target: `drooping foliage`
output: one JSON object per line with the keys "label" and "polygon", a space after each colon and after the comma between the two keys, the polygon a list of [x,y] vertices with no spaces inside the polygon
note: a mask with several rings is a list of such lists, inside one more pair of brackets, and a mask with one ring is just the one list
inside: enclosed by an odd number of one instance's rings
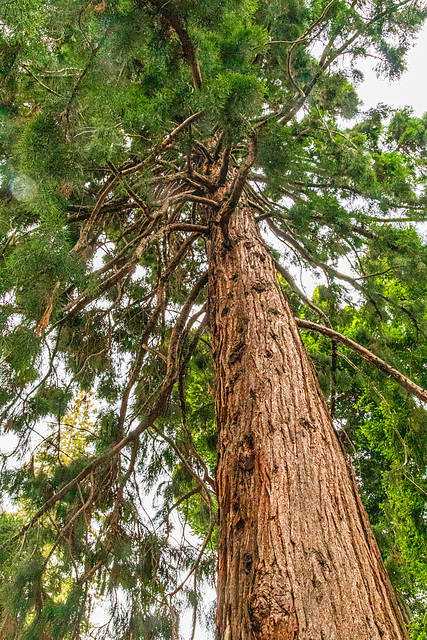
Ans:
{"label": "drooping foliage", "polygon": [[[225,218],[242,195],[254,210],[296,316],[312,323],[303,335],[344,447],[353,460],[363,500],[415,640],[427,638],[426,418],[426,356],[427,250],[424,242],[427,117],[415,118],[409,108],[394,110],[384,104],[364,114],[357,98],[358,63],[374,55],[380,73],[396,78],[404,68],[404,55],[425,18],[425,7],[416,1],[226,0],[168,2],[136,0],[3,0],[0,7],[0,339],[0,397],[4,455],[1,479],[4,504],[0,532],[0,636],[6,639],[177,638],[181,612],[194,608],[192,639],[198,622],[213,616],[202,598],[203,583],[214,580],[216,534],[214,381],[207,309],[206,209],[223,207]],[[340,341],[312,331],[320,324],[351,339],[418,384],[418,398]],[[323,279],[310,300],[298,285],[299,268]]]}

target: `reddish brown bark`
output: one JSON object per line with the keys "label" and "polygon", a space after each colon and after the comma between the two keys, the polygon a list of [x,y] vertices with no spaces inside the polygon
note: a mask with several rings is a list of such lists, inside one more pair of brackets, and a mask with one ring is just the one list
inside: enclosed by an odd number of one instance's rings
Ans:
{"label": "reddish brown bark", "polygon": [[219,427],[219,463],[217,473],[220,515],[217,640],[401,640],[406,638],[405,625],[359,497],[355,480],[335,432],[303,347],[294,319],[280,289],[272,262],[261,239],[250,210],[240,206],[231,217],[226,242],[219,226],[214,228],[209,248],[211,317],[217,378],[217,412]]}

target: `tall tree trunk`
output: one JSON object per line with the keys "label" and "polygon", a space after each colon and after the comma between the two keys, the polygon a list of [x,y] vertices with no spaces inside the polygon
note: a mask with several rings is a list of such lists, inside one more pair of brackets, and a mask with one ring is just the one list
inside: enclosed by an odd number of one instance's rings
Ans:
{"label": "tall tree trunk", "polygon": [[323,398],[307,358],[290,309],[281,291],[273,265],[260,236],[251,209],[242,205],[233,213],[229,226],[229,238],[224,240],[220,226],[215,226],[209,247],[211,318],[217,379],[217,414],[219,426],[219,461],[217,473],[220,515],[217,640],[401,640],[407,637],[404,622],[358,493],[354,476],[335,432]]}

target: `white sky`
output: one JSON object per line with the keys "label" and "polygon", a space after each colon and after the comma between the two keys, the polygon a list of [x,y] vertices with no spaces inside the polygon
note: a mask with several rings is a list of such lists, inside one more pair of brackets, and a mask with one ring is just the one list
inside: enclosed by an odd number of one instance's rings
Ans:
{"label": "white sky", "polygon": [[412,106],[414,110],[414,115],[421,116],[427,111],[427,87],[426,78],[427,56],[427,23],[420,33],[415,46],[407,55],[407,70],[398,81],[392,82],[378,79],[373,70],[375,61],[365,63],[361,69],[365,76],[365,80],[357,89],[359,96],[363,101],[363,108],[367,109],[375,106],[380,102],[397,107],[402,107],[408,105]]}

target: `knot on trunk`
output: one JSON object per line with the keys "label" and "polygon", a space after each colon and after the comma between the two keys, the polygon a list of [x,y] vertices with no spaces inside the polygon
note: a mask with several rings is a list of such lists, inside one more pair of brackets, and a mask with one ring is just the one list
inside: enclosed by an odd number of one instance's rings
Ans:
{"label": "knot on trunk", "polygon": [[228,357],[228,361],[229,365],[233,365],[241,361],[244,352],[246,347],[246,345],[244,341],[239,341],[237,344],[233,345],[233,349],[231,353],[230,353]]}
{"label": "knot on trunk", "polygon": [[239,463],[241,467],[246,471],[252,471],[255,466],[255,455],[253,438],[251,435],[247,435],[240,444],[240,448]]}
{"label": "knot on trunk", "polygon": [[285,640],[297,640],[299,632],[299,627],[290,586],[288,578],[278,571],[264,574],[255,579],[255,585],[249,603],[249,613],[254,637],[258,640],[276,639]]}
{"label": "knot on trunk", "polygon": [[254,279],[251,284],[251,289],[259,293],[261,293],[272,287],[272,284],[268,281],[266,279],[258,278],[259,279]]}

